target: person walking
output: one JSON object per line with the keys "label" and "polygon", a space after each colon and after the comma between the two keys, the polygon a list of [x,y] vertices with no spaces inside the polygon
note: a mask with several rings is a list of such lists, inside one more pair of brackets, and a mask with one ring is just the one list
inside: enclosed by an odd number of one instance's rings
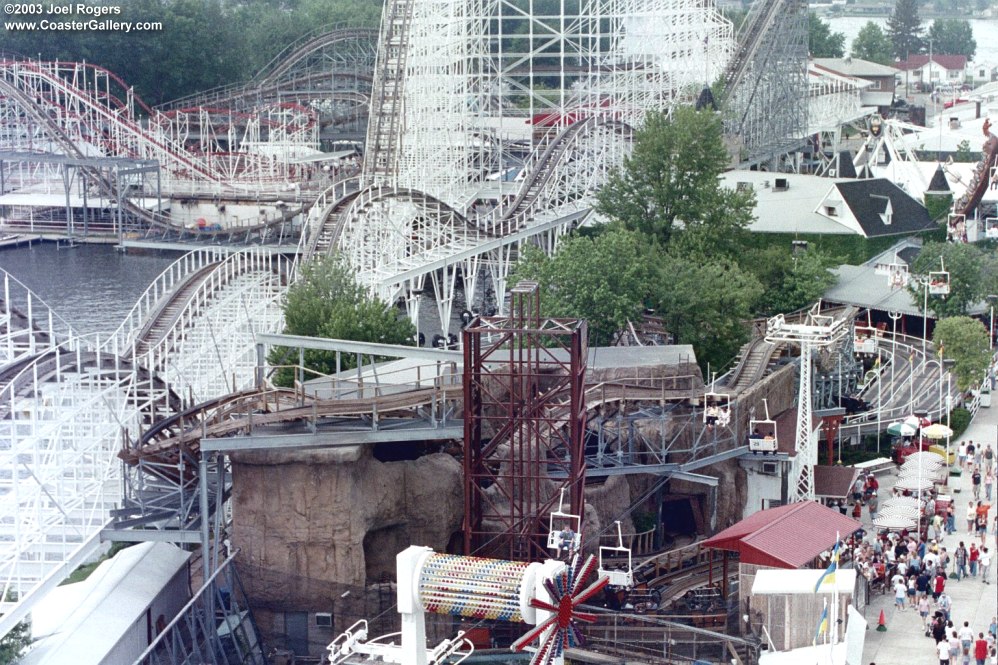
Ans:
{"label": "person walking", "polygon": [[947,535],[951,535],[956,532],[955,521],[955,509],[952,502],[946,507],[946,527]]}
{"label": "person walking", "polygon": [[969,626],[969,622],[965,621],[963,625],[959,630],[958,633],[961,643],[961,648],[963,656],[967,661],[974,639],[974,635],[973,631]]}
{"label": "person walking", "polygon": [[905,599],[907,591],[907,585],[901,580],[897,580],[894,585],[896,607],[898,611],[904,611],[905,607]]}
{"label": "person walking", "polygon": [[954,554],[954,558],[957,578],[959,581],[968,576],[967,570],[968,560],[968,553],[963,541],[960,542]]}
{"label": "person walking", "polygon": [[940,594],[942,594],[945,588],[946,576],[940,571],[935,577],[933,587],[933,600],[938,601]]}
{"label": "person walking", "polygon": [[876,491],[868,497],[867,501],[867,505],[869,512],[871,521],[875,520],[877,515],[879,504],[878,497]]}
{"label": "person walking", "polygon": [[973,534],[976,521],[976,507],[973,501],[969,502],[966,515],[967,523],[967,532]]}
{"label": "person walking", "polygon": [[936,642],[936,651],[938,655],[940,665],[951,665],[949,649],[949,644],[944,640]]}
{"label": "person walking", "polygon": [[946,621],[950,621],[950,615],[952,607],[952,601],[948,594],[945,591],[939,595],[938,604],[939,611],[943,613],[943,616]]}
{"label": "person walking", "polygon": [[954,629],[951,633],[951,636],[948,641],[950,660],[953,665],[955,665],[957,662],[961,647],[961,641],[957,633]]}
{"label": "person walking", "polygon": [[982,581],[986,584],[990,584],[991,553],[988,548],[985,546],[981,548],[981,552],[979,556],[979,563],[981,570]]}
{"label": "person walking", "polygon": [[983,632],[978,632],[978,638],[975,642],[974,647],[974,657],[976,661],[976,665],[985,665],[985,662],[988,656],[988,643],[984,636]]}
{"label": "person walking", "polygon": [[965,467],[967,456],[967,443],[964,441],[960,441],[958,448],[958,462],[961,469]]}
{"label": "person walking", "polygon": [[971,576],[976,578],[978,562],[980,553],[976,546],[976,544],[972,542],[968,554],[968,558]]}
{"label": "person walking", "polygon": [[986,447],[983,453],[983,463],[987,471],[993,470],[995,465],[995,452],[990,442]]}
{"label": "person walking", "polygon": [[992,501],[993,493],[995,482],[995,471],[993,468],[989,468],[983,481],[986,499],[988,502]]}
{"label": "person walking", "polygon": [[975,501],[980,501],[981,486],[982,478],[981,470],[979,466],[975,465],[971,478],[973,495]]}

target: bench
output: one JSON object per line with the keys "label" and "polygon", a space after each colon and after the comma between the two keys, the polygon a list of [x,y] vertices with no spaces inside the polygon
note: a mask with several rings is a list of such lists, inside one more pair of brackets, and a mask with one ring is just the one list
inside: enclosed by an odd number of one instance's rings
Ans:
{"label": "bench", "polygon": [[878,474],[886,471],[895,469],[896,466],[892,459],[882,457],[851,465],[862,473],[868,473]]}

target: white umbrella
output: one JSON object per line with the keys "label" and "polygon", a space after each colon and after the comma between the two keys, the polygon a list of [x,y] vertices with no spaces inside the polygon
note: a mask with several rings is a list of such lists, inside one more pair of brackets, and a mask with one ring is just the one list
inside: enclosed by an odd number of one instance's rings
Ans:
{"label": "white umbrella", "polygon": [[899,505],[884,505],[878,513],[878,517],[882,515],[888,516],[901,517],[907,519],[913,520],[917,519],[921,511],[917,508],[909,506]]}
{"label": "white umbrella", "polygon": [[904,422],[900,422],[891,423],[887,428],[888,433],[897,436],[909,437],[914,435],[917,432],[916,427]]}
{"label": "white umbrella", "polygon": [[916,460],[921,458],[923,462],[927,460],[936,460],[941,463],[946,461],[943,456],[933,452],[927,451],[922,451],[914,453],[906,457],[906,461],[912,459]]}
{"label": "white umbrella", "polygon": [[908,518],[900,516],[886,515],[880,515],[872,522],[875,526],[881,529],[892,530],[910,530],[916,528],[916,523],[915,519]]}
{"label": "white umbrella", "polygon": [[924,470],[920,473],[909,471],[900,475],[895,483],[895,487],[902,487],[901,482],[915,482],[921,479],[931,482],[941,482],[945,476],[945,471],[941,469],[937,471]]}
{"label": "white umbrella", "polygon": [[933,470],[940,469],[943,465],[944,462],[929,458],[924,459],[907,460],[901,467],[899,473],[902,474],[908,471],[917,471],[920,467],[924,470],[928,469]]}
{"label": "white umbrella", "polygon": [[922,501],[915,497],[907,496],[898,496],[886,500],[881,505],[885,507],[891,505],[908,506],[917,509],[921,508]]}
{"label": "white umbrella", "polygon": [[934,483],[927,478],[919,480],[917,476],[900,478],[895,485],[896,488],[913,491],[919,491],[932,488]]}

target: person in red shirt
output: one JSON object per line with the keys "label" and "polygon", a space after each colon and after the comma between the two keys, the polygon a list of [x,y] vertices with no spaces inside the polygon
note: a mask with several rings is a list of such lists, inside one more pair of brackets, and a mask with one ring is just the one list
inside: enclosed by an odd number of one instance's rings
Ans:
{"label": "person in red shirt", "polygon": [[974,543],[971,543],[969,554],[970,575],[973,577],[977,577],[977,568],[980,552]]}
{"label": "person in red shirt", "polygon": [[979,632],[979,636],[974,645],[974,655],[977,665],[984,665],[988,656],[988,643],[984,636],[984,632]]}
{"label": "person in red shirt", "polygon": [[940,594],[944,591],[946,579],[945,575],[943,573],[939,573],[935,578],[933,590],[933,597],[934,601],[938,601]]}

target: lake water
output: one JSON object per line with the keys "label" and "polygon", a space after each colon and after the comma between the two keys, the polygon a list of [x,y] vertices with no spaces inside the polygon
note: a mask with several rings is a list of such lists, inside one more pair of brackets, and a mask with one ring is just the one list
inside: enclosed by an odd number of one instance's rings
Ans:
{"label": "lake water", "polygon": [[58,249],[54,243],[36,243],[30,248],[22,247],[0,251],[0,267],[12,275],[28,287],[80,333],[112,333],[124,319],[139,297],[161,272],[181,255],[175,252],[118,252],[112,245],[80,245],[72,249]]}
{"label": "lake water", "polygon": [[[998,66],[998,20],[970,19],[970,24],[977,46],[974,62]],[[842,32],[845,36],[845,53],[850,53],[852,42],[866,23],[872,21],[886,31],[888,17],[884,17],[840,17],[823,19],[830,25],[832,32]],[[923,23],[926,33],[932,21],[927,21]]]}

